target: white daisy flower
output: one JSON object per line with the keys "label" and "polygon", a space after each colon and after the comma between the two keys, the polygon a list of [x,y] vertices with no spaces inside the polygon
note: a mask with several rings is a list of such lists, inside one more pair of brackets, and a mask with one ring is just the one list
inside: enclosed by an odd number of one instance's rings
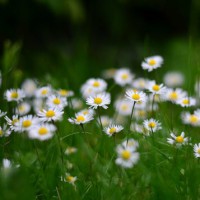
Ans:
{"label": "white daisy flower", "polygon": [[96,92],[94,88],[86,84],[84,84],[81,88],[81,93],[84,99],[86,99],[91,96],[95,96]]}
{"label": "white daisy flower", "polygon": [[25,94],[27,97],[31,97],[34,96],[35,92],[37,88],[37,86],[35,80],[30,79],[26,79],[22,84],[22,88],[25,93]]}
{"label": "white daisy flower", "polygon": [[18,131],[18,128],[17,123],[19,122],[19,118],[18,115],[13,115],[12,118],[13,119],[11,119],[6,116],[5,117],[5,121],[6,119],[7,123],[10,127],[10,129],[16,132]]}
{"label": "white daisy flower", "polygon": [[62,97],[70,97],[74,96],[74,92],[70,90],[63,89],[59,89],[58,91],[57,89],[57,94]]}
{"label": "white daisy flower", "polygon": [[104,79],[109,79],[114,78],[116,71],[116,69],[112,68],[108,69],[107,69],[102,72],[102,77],[106,78]]}
{"label": "white daisy flower", "polygon": [[147,87],[148,90],[154,95],[159,94],[157,95],[161,95],[165,93],[166,89],[164,85],[162,84],[158,84],[154,81],[149,81],[149,83]]}
{"label": "white daisy flower", "polygon": [[5,169],[10,169],[12,167],[11,162],[9,159],[5,158],[4,158],[2,162],[2,167]]}
{"label": "white daisy flower", "polygon": [[5,96],[6,100],[10,102],[11,101],[18,101],[22,100],[25,96],[25,94],[23,90],[19,89],[9,89],[11,90],[7,90],[5,93]]}
{"label": "white daisy flower", "polygon": [[132,149],[132,151],[136,151],[139,146],[139,143],[135,140],[131,138],[132,139],[127,140],[129,141],[125,140],[122,142],[122,147],[125,148]]}
{"label": "white daisy flower", "polygon": [[98,78],[94,79],[96,78],[92,78],[86,81],[86,85],[87,85],[92,88],[95,90],[93,91],[100,93],[98,92],[103,92],[105,91],[107,87],[107,83],[102,79]]}
{"label": "white daisy flower", "polygon": [[118,157],[115,161],[116,164],[121,166],[125,168],[130,168],[132,167],[138,162],[139,158],[139,153],[134,151],[134,149],[133,148],[128,146],[127,147],[121,146],[123,145],[118,145],[116,150],[118,155]]}
{"label": "white daisy flower", "polygon": [[43,111],[41,110],[45,109],[46,104],[44,99],[42,98],[37,98],[35,99],[34,99],[32,103],[33,105],[34,112],[37,113],[40,111]]}
{"label": "white daisy flower", "polygon": [[182,98],[186,96],[187,96],[187,92],[186,92],[179,88],[174,89],[168,88],[167,88],[164,95],[166,100],[170,101],[174,103],[176,103]]}
{"label": "white daisy flower", "polygon": [[95,113],[96,112],[92,109],[85,109],[81,110],[78,112],[79,114],[88,115],[89,114],[93,116]]}
{"label": "white daisy flower", "polygon": [[56,132],[56,128],[53,124],[43,123],[44,124],[39,124],[31,128],[28,132],[28,134],[29,138],[33,139],[37,139],[42,141],[47,140],[53,137],[54,135],[55,130]]}
{"label": "white daisy flower", "polygon": [[145,93],[141,91],[133,90],[127,90],[126,93],[125,97],[131,101],[134,102],[141,102],[146,101],[147,98]]}
{"label": "white daisy flower", "polygon": [[[113,119],[107,116],[103,115],[104,116],[100,116],[102,125],[104,127],[109,126],[111,123],[112,125]],[[100,122],[98,118],[97,120],[100,125]]]}
{"label": "white daisy flower", "polygon": [[135,109],[133,115],[137,121],[138,120],[145,119],[147,116],[147,111],[143,109]]}
{"label": "white daisy flower", "polygon": [[124,129],[123,128],[123,127],[119,125],[115,125],[113,124],[109,126],[105,128],[104,127],[104,132],[110,137],[119,132]]}
{"label": "white daisy flower", "polygon": [[195,144],[193,148],[195,157],[198,158],[200,157],[200,143],[196,144]]}
{"label": "white daisy flower", "polygon": [[78,124],[78,125],[87,123],[92,120],[93,120],[93,118],[92,114],[88,113],[89,114],[84,114],[81,112],[75,114],[75,118],[69,118],[68,121],[73,124]]}
{"label": "white daisy flower", "polygon": [[177,104],[183,107],[189,107],[197,105],[196,104],[196,99],[192,97],[186,97],[179,99],[177,102]]}
{"label": "white daisy flower", "polygon": [[68,172],[67,174],[66,172],[65,177],[61,177],[61,181],[67,182],[73,185],[74,187],[75,185],[76,180],[77,182],[77,177],[75,176],[71,176]]}
{"label": "white daisy flower", "polygon": [[2,128],[0,125],[0,137],[4,137],[3,136],[7,137],[11,134],[11,130],[9,128],[8,129],[6,124],[5,123]]}
{"label": "white daisy flower", "polygon": [[109,107],[106,105],[110,104],[111,100],[110,95],[109,93],[101,93],[99,94],[98,94],[93,97],[91,96],[86,99],[86,103],[91,107],[89,108],[97,109],[99,107],[104,107],[102,108],[106,109]]}
{"label": "white daisy flower", "polygon": [[121,86],[124,86],[128,84],[131,84],[134,77],[134,75],[129,71],[131,70],[124,68],[120,68],[122,69],[118,69],[115,74],[114,79],[116,83],[117,84]]}
{"label": "white daisy flower", "polygon": [[28,116],[24,116],[20,118],[19,117],[19,121],[15,123],[16,129],[17,131],[18,129],[18,132],[28,131],[29,129],[33,127],[39,123],[39,119],[36,117],[32,115],[26,115]]}
{"label": "white daisy flower", "polygon": [[141,65],[144,70],[148,70],[148,72],[154,71],[153,70],[158,68],[161,67],[162,63],[163,65],[163,58],[161,56],[155,55],[157,56],[153,56],[145,58]]}
{"label": "white daisy flower", "polygon": [[151,132],[155,132],[163,128],[161,128],[161,123],[158,121],[152,118],[150,119],[144,120],[143,124],[145,129],[146,129]]}
{"label": "white daisy flower", "polygon": [[125,99],[120,99],[116,101],[115,104],[115,108],[118,113],[123,116],[130,116],[131,114],[131,110],[133,106],[133,102],[129,101],[128,101]]}
{"label": "white daisy flower", "polygon": [[164,80],[165,85],[167,85],[169,87],[175,87],[182,86],[182,85],[184,82],[184,77],[182,73],[176,71],[173,71],[166,73],[163,80]]}
{"label": "white daisy flower", "polygon": [[134,80],[133,79],[132,87],[138,89],[138,90],[142,90],[146,89],[148,84],[149,80],[142,78],[138,78]]}
{"label": "white daisy flower", "polygon": [[180,136],[177,136],[173,133],[170,134],[171,138],[167,138],[167,142],[170,144],[175,145],[177,147],[182,147],[180,146],[188,144],[189,139],[186,137],[185,138],[185,134],[183,131]]}
{"label": "white daisy flower", "polygon": [[66,156],[67,155],[70,155],[75,153],[79,150],[77,148],[73,147],[67,147],[65,151]]}
{"label": "white daisy flower", "polygon": [[67,101],[65,97],[55,96],[57,95],[52,95],[48,97],[46,103],[47,106],[53,108],[59,108],[63,109],[66,105],[67,107]]}
{"label": "white daisy flower", "polygon": [[189,112],[185,112],[181,114],[181,118],[184,124],[188,124],[194,126],[200,126],[200,116],[199,115],[191,114]]}
{"label": "white daisy flower", "polygon": [[82,100],[77,98],[73,98],[71,101],[72,105],[75,110],[79,110],[83,108],[83,101]]}
{"label": "white daisy flower", "polygon": [[43,109],[43,110],[38,112],[39,119],[43,122],[58,121],[62,120],[62,115],[63,117],[64,111],[60,108],[51,108],[47,109]]}
{"label": "white daisy flower", "polygon": [[44,98],[48,97],[51,93],[52,92],[52,88],[49,86],[43,86],[45,87],[38,88],[35,92],[35,96],[38,98]]}
{"label": "white daisy flower", "polygon": [[21,102],[17,107],[15,110],[15,113],[20,116],[21,116],[25,115],[29,113],[31,109],[31,105],[27,102]]}
{"label": "white daisy flower", "polygon": [[139,124],[135,123],[134,122],[131,126],[131,130],[134,132],[136,132],[144,135],[145,136],[150,136],[150,131],[145,128],[144,125]]}
{"label": "white daisy flower", "polygon": [[4,111],[0,110],[0,118],[6,115],[8,113],[6,112],[2,112]]}

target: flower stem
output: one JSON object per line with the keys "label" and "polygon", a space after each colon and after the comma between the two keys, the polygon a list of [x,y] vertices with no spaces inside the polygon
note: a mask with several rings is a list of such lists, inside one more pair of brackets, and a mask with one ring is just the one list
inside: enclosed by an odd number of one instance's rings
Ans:
{"label": "flower stem", "polygon": [[100,125],[103,132],[103,127],[100,115],[100,108],[98,107],[97,109],[99,120]]}

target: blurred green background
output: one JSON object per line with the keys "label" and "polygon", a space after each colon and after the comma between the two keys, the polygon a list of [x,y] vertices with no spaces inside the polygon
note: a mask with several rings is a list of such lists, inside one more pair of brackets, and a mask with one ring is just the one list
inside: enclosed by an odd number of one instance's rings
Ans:
{"label": "blurred green background", "polygon": [[[109,68],[117,68],[125,66],[132,68],[133,71],[143,75],[140,64],[144,57],[159,54],[163,56],[165,60],[165,66],[162,73],[172,69],[180,69],[186,73],[193,71],[199,68],[199,63],[198,54],[199,50],[200,10],[200,1],[196,0],[150,0],[87,0],[89,1],[77,0],[0,0],[0,44],[1,66],[7,69],[3,72],[12,71],[8,69],[14,68],[15,76],[19,76],[23,78],[27,76],[44,78],[44,75],[49,74],[44,79],[48,81],[48,77],[51,76],[51,80],[60,78],[61,84],[69,84],[75,91],[88,77],[99,77],[102,69]],[[67,83],[63,80],[67,78]]]}

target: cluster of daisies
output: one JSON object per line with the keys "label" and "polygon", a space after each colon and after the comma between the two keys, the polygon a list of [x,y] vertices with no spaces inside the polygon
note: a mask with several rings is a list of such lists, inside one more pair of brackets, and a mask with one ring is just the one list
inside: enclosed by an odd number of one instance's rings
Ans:
{"label": "cluster of daisies", "polygon": [[[163,79],[163,83],[159,83],[154,80],[150,80],[146,78],[138,77],[127,68],[122,68],[118,69],[113,69],[105,70],[102,75],[104,79],[100,78],[90,78],[80,87],[81,98],[75,97],[74,92],[70,90],[60,89],[53,89],[51,85],[39,87],[37,81],[30,79],[25,80],[22,84],[21,88],[17,89],[10,89],[4,92],[5,99],[9,102],[15,102],[12,116],[8,116],[6,112],[0,112],[0,117],[6,120],[0,128],[0,136],[8,137],[12,132],[21,133],[25,132],[30,139],[47,140],[53,137],[56,133],[56,121],[62,121],[66,106],[74,111],[74,115],[68,118],[69,123],[79,126],[85,133],[85,124],[93,122],[98,126],[102,133],[110,137],[114,137],[120,132],[125,133],[125,140],[116,147],[117,156],[116,160],[116,164],[126,168],[131,168],[139,161],[139,154],[137,150],[139,143],[128,136],[131,132],[137,132],[143,135],[143,137],[147,137],[162,129],[162,125],[156,117],[156,113],[160,110],[160,102],[168,102],[185,108],[198,106],[197,98],[188,94],[189,93],[181,88],[184,82],[184,76],[179,72],[170,72],[166,74]],[[140,67],[149,72],[161,67],[164,61],[161,56],[156,55],[151,57],[145,58]],[[186,137],[184,132],[178,134],[170,133],[169,138],[166,138],[166,142],[178,148],[182,146],[191,144],[191,138]],[[181,113],[180,117],[185,125],[200,126],[200,109],[196,109],[194,113],[186,112]],[[109,87],[105,79],[113,79],[114,85],[122,88],[120,93],[113,95],[114,99],[111,99],[111,91],[113,87]],[[115,111],[112,117],[101,114],[113,105]],[[63,180],[74,184],[76,178],[67,173]],[[200,144],[194,144],[194,153],[195,157],[200,157]],[[198,83],[195,88],[197,94],[199,94]]]}

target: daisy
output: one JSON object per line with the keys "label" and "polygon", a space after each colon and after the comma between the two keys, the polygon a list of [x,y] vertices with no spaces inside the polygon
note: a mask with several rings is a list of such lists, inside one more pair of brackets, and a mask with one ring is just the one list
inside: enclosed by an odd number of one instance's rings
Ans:
{"label": "daisy", "polygon": [[22,100],[25,96],[25,94],[23,90],[19,89],[10,89],[9,91],[8,89],[5,93],[5,97],[8,102],[13,101],[18,101]]}
{"label": "daisy", "polygon": [[193,148],[195,157],[198,158],[200,157],[200,142],[199,144],[195,144]]}
{"label": "daisy", "polygon": [[94,88],[86,84],[84,84],[81,88],[81,93],[84,99],[86,99],[91,96],[95,96],[96,92]]}
{"label": "daisy", "polygon": [[18,130],[20,132],[27,131],[31,128],[38,124],[39,123],[39,119],[36,117],[32,115],[26,115],[28,116],[24,116],[20,118],[19,119],[18,123],[17,121],[15,125],[16,126],[16,130]]}
{"label": "daisy", "polygon": [[15,110],[15,112],[16,114],[21,116],[24,115],[28,114],[29,113],[31,109],[31,105],[27,102],[21,102],[17,107]]}
{"label": "daisy", "polygon": [[153,70],[158,68],[161,67],[162,63],[163,65],[163,58],[160,56],[156,56],[158,55],[154,56],[153,56],[145,58],[141,65],[144,70],[148,70],[148,72],[154,71]]}
{"label": "daisy", "polygon": [[135,79],[132,84],[132,87],[138,89],[138,90],[142,90],[146,89],[146,88],[148,84],[149,80],[142,78],[137,78],[139,79]]}
{"label": "daisy", "polygon": [[109,93],[101,93],[99,94],[98,94],[93,97],[91,96],[86,99],[86,103],[91,107],[89,108],[97,109],[99,107],[104,107],[102,108],[106,109],[109,107],[106,105],[110,104],[111,100],[110,95]]}
{"label": "daisy", "polygon": [[79,110],[83,108],[83,101],[82,100],[77,98],[73,98],[71,101],[72,105],[74,109]]}
{"label": "daisy", "polygon": [[6,116],[5,117],[5,121],[6,119],[7,123],[10,127],[10,129],[16,132],[18,131],[17,123],[19,122],[19,118],[18,115],[13,115],[12,118],[13,119],[11,119]]}
{"label": "daisy", "polygon": [[102,72],[102,76],[106,79],[109,79],[114,78],[116,71],[116,69],[112,68],[108,69],[107,69]]}
{"label": "daisy", "polygon": [[66,105],[67,107],[67,102],[66,98],[54,95],[52,95],[48,97],[46,104],[48,107],[55,108],[59,108],[63,109]]}
{"label": "daisy", "polygon": [[2,128],[0,125],[0,137],[4,137],[3,136],[7,137],[11,134],[11,130],[9,128],[8,129],[6,124],[5,123]]}
{"label": "daisy", "polygon": [[125,168],[130,168],[138,162],[139,158],[139,153],[134,151],[134,149],[133,148],[128,146],[127,147],[121,146],[123,145],[118,145],[116,150],[118,155],[118,157],[115,161],[116,164],[121,166]]}
{"label": "daisy", "polygon": [[47,109],[43,109],[43,110],[38,112],[39,119],[43,122],[58,121],[62,120],[62,117],[64,113],[62,109],[60,108],[51,108]]}
{"label": "daisy", "polygon": [[[104,115],[105,116],[100,116],[101,122],[103,127],[109,126],[113,121],[113,119],[109,117]],[[97,120],[100,125],[100,121],[98,118]]]}
{"label": "daisy", "polygon": [[149,83],[147,87],[148,90],[154,95],[158,94],[159,95],[163,94],[164,93],[165,93],[166,88],[162,85],[164,84],[158,84],[154,81],[149,81]]}
{"label": "daisy", "polygon": [[175,89],[167,88],[166,91],[167,92],[163,95],[165,95],[165,99],[174,103],[176,103],[182,98],[186,96],[187,96],[187,92],[186,92],[179,88]]}
{"label": "daisy", "polygon": [[170,134],[171,138],[167,138],[167,142],[170,144],[174,145],[178,147],[182,147],[180,146],[187,144],[189,140],[186,136],[185,138],[185,134],[183,131],[180,136],[177,136],[173,133]]}
{"label": "daisy", "polygon": [[130,71],[131,70],[124,68],[120,68],[122,69],[118,69],[116,72],[114,77],[115,83],[121,86],[124,86],[128,84],[131,84],[132,80],[133,80],[134,76]]}
{"label": "daisy", "polygon": [[110,137],[119,132],[124,129],[123,128],[123,127],[119,125],[115,125],[113,124],[109,126],[105,128],[104,127],[104,132]]}
{"label": "daisy", "polygon": [[147,131],[155,132],[161,129],[161,123],[158,123],[160,122],[152,118],[150,119],[144,120],[143,124],[145,129],[149,130]]}
{"label": "daisy", "polygon": [[181,86],[184,82],[184,78],[183,74],[177,71],[172,71],[167,73],[166,73],[163,80],[164,80],[165,85],[167,85],[169,87],[176,87]]}
{"label": "daisy", "polygon": [[74,94],[74,92],[70,90],[61,89],[60,88],[57,92],[58,95],[62,97],[72,97]]}
{"label": "daisy", "polygon": [[31,79],[26,79],[22,84],[22,88],[25,93],[25,94],[27,97],[31,97],[34,96],[35,92],[37,88],[36,81]]}
{"label": "daisy", "polygon": [[51,94],[52,90],[50,86],[47,86],[39,88],[35,91],[35,96],[38,98],[45,98],[49,96]]}
{"label": "daisy", "polygon": [[139,143],[135,140],[131,138],[132,139],[127,140],[129,141],[126,140],[122,142],[122,147],[124,148],[128,148],[134,150],[132,151],[136,151],[139,146]]}
{"label": "daisy", "polygon": [[131,125],[131,129],[134,133],[135,132],[142,134],[146,136],[150,136],[150,131],[146,129],[143,125],[135,123]]}
{"label": "daisy", "polygon": [[4,112],[0,110],[0,118],[6,115],[7,113],[8,112]]}
{"label": "daisy", "polygon": [[34,112],[37,113],[40,111],[42,111],[45,107],[45,103],[44,99],[40,98],[35,98],[32,103],[33,105]]}
{"label": "daisy", "polygon": [[178,102],[176,103],[182,107],[189,107],[197,105],[196,104],[196,99],[195,99],[191,97],[185,97],[180,99],[177,101]]}
{"label": "daisy", "polygon": [[120,99],[116,101],[115,104],[115,108],[118,113],[123,116],[130,116],[131,114],[131,110],[133,106],[133,102],[129,101],[128,101],[125,99]]}
{"label": "daisy", "polygon": [[39,124],[31,128],[28,132],[28,134],[29,138],[33,139],[37,139],[42,141],[47,140],[53,137],[54,135],[55,130],[56,132],[56,128],[53,124],[43,123],[41,124]]}
{"label": "daisy", "polygon": [[68,155],[76,153],[78,150],[77,148],[73,147],[67,147],[66,151],[65,149],[65,154]]}
{"label": "daisy", "polygon": [[135,119],[138,120],[145,119],[147,116],[147,111],[143,109],[135,109],[133,114],[134,114]]}
{"label": "daisy", "polygon": [[141,102],[146,101],[146,94],[144,92],[135,90],[127,90],[126,93],[125,97],[133,102]]}
{"label": "daisy", "polygon": [[72,176],[68,173],[66,173],[64,178],[63,176],[61,179],[61,180],[65,182],[67,182],[73,185],[74,187],[75,185],[76,180],[77,182],[77,177],[76,176]]}
{"label": "daisy", "polygon": [[199,115],[191,114],[189,112],[186,112],[182,113],[181,117],[183,121],[184,124],[189,124],[193,126],[200,126],[200,116]]}
{"label": "daisy", "polygon": [[75,114],[75,118],[69,118],[68,121],[73,124],[78,124],[78,125],[87,123],[92,120],[93,120],[93,118],[92,114],[88,113],[89,114],[84,114],[81,112]]}
{"label": "daisy", "polygon": [[93,88],[95,92],[103,92],[105,91],[107,87],[107,83],[102,79],[96,78],[98,79],[92,78],[88,80],[87,79],[86,85],[87,85],[92,88]]}

